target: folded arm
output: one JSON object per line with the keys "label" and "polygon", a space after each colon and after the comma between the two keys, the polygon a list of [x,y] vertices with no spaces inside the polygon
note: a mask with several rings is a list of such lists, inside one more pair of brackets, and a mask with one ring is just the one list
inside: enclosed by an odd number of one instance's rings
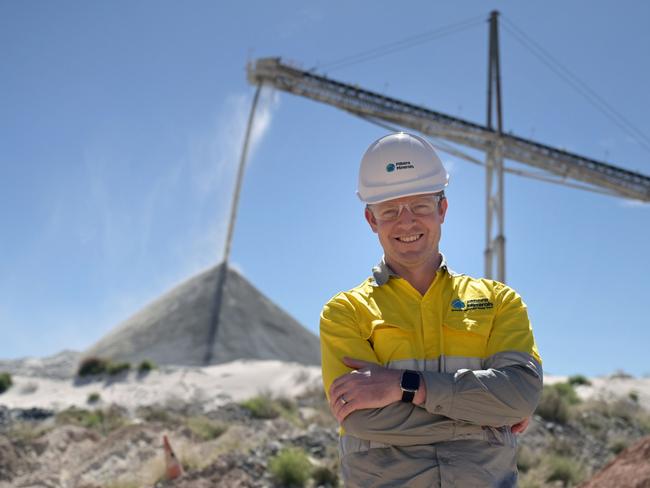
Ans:
{"label": "folded arm", "polygon": [[462,422],[483,426],[498,427],[519,424],[532,414],[538,402],[542,384],[541,368],[534,364],[529,368],[516,364],[508,366],[483,370],[461,370],[455,373],[421,372],[426,390],[426,400],[421,406],[399,402],[389,404],[381,408],[354,410],[343,420],[342,424],[346,432],[362,439],[396,445],[411,445],[448,440],[449,423]]}

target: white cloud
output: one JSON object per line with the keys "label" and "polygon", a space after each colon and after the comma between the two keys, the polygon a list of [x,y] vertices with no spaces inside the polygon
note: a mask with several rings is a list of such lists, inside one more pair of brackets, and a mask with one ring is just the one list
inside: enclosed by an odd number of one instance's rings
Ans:
{"label": "white cloud", "polygon": [[[193,184],[201,196],[212,194],[215,190],[221,189],[223,181],[235,176],[240,158],[248,119],[252,102],[252,94],[235,94],[227,97],[214,125],[209,131],[194,138],[190,142],[189,153],[189,160]],[[252,160],[260,143],[270,126],[273,112],[279,104],[279,99],[276,92],[263,87],[256,112],[251,138],[247,165]]]}
{"label": "white cloud", "polygon": [[[104,300],[114,312],[109,320],[102,321],[102,328],[113,325],[146,304],[174,285],[215,264],[221,259],[228,222],[236,172],[238,166],[253,94],[232,94],[225,98],[212,125],[189,140],[186,155],[160,172],[150,184],[139,205],[126,215],[116,214],[106,178],[108,158],[96,156],[101,151],[94,151],[86,157],[91,213],[98,217],[92,226],[79,230],[88,238],[101,241],[109,267],[113,257],[125,257],[136,250],[137,255],[130,258],[145,263],[149,256],[156,254],[149,249],[152,245],[170,246],[165,263],[148,263],[145,269],[157,269],[147,285],[134,289],[135,283],[124,286],[121,291],[116,291]],[[251,137],[248,162],[252,161],[271,125],[273,112],[279,105],[277,93],[264,88],[260,95]],[[154,240],[152,231],[160,225],[161,215],[174,205],[177,199],[184,199],[189,212],[183,232],[161,243]]]}
{"label": "white cloud", "polygon": [[[188,157],[192,184],[197,196],[199,205],[214,218],[202,219],[199,227],[193,230],[190,245],[190,250],[185,257],[186,263],[185,268],[189,274],[212,265],[221,257],[227,230],[236,176],[253,98],[253,93],[231,95],[227,97],[213,127],[205,133],[193,138],[190,142]],[[275,91],[265,87],[261,90],[252,130],[246,166],[248,168],[254,159],[264,137],[271,127],[272,115],[279,105],[279,97]]]}
{"label": "white cloud", "polygon": [[107,155],[110,151],[103,151],[95,147],[90,147],[85,150],[83,162],[87,173],[87,191],[89,192],[87,204],[82,210],[83,214],[81,222],[77,229],[79,241],[87,245],[97,239],[103,253],[109,260],[115,258],[123,248],[124,242],[124,236],[116,229],[118,217],[115,213],[112,202],[113,197],[109,187],[109,172],[112,164],[116,164]]}

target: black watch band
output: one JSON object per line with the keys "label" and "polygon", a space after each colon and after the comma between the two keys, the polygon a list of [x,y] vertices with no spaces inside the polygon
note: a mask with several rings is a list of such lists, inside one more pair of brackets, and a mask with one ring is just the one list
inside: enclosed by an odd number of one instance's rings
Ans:
{"label": "black watch band", "polygon": [[405,370],[402,374],[400,383],[400,387],[402,391],[402,402],[412,403],[414,398],[415,394],[419,388],[420,384],[420,375],[415,371],[409,370]]}

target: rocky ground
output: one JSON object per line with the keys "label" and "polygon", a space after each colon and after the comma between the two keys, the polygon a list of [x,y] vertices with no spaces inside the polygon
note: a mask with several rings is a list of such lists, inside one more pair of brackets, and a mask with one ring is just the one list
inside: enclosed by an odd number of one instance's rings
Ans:
{"label": "rocky ground", "polygon": [[[222,397],[220,402],[194,401],[214,394],[213,380],[234,382],[238,368],[262,370],[251,363],[233,363],[226,374],[222,369],[159,371],[146,378],[133,373],[121,379],[80,383],[67,376],[67,362],[58,360],[62,366],[60,374],[42,378],[41,365],[33,362],[14,369],[17,379],[11,389],[0,396],[0,488],[36,487],[58,488],[213,487],[336,486],[338,482],[337,427],[328,410],[319,382],[315,382],[310,370],[298,365],[283,364],[284,379],[272,368],[275,363],[264,363],[269,379],[259,372],[255,378],[267,386],[280,382],[266,393],[247,375],[236,381],[243,384],[235,398]],[[632,473],[649,487],[650,479],[633,462],[642,463],[646,448],[629,447],[645,437],[650,442],[649,380],[617,376],[593,380],[576,378],[570,386],[566,378],[549,379],[539,408],[526,432],[520,436],[519,459],[520,487],[576,486],[590,479],[617,480],[617,488],[625,488],[625,473]],[[186,472],[176,481],[166,481],[162,437],[167,435]],[[150,404],[129,399],[128,395],[149,401],[156,390],[179,387],[178,373],[193,384],[185,397],[174,397],[171,403],[165,394]],[[28,406],[26,399],[52,396],[58,381],[76,390],[78,399],[62,388],[59,394],[75,400],[41,403],[47,407]],[[624,468],[608,465],[620,454],[626,459]],[[173,378],[172,387],[163,382],[164,377]],[[602,476],[597,474],[605,465],[610,470]],[[196,396],[198,386],[206,391]]]}
{"label": "rocky ground", "polygon": [[[550,486],[575,486],[591,478],[618,455],[643,438],[650,438],[650,414],[646,409],[631,400],[621,399],[613,399],[609,402],[601,401],[586,401],[572,406],[567,421],[548,420],[536,415],[528,430],[520,437],[518,462],[521,488],[540,488]],[[629,486],[621,478],[617,487]],[[650,477],[645,485],[638,486],[650,486]]]}
{"label": "rocky ground", "polygon": [[[69,409],[56,414],[52,411],[33,409],[28,410],[0,408],[0,487],[37,487],[124,488],[148,486],[163,487],[269,487],[289,484],[281,472],[270,470],[272,460],[288,448],[304,454],[313,468],[320,467],[316,475],[321,486],[335,486],[337,477],[336,426],[319,391],[311,391],[293,400],[261,397],[257,404],[229,403],[205,414],[188,407],[175,411],[141,407],[134,416],[116,406],[97,410]],[[571,418],[564,423],[544,419],[537,415],[526,432],[520,438],[520,487],[573,486],[589,478],[629,445],[650,433],[650,426],[642,409],[631,402],[626,404],[583,403],[575,407]],[[163,433],[168,436],[185,470],[183,477],[174,481],[165,481],[162,442]],[[318,486],[314,477],[306,479],[305,486]]]}
{"label": "rocky ground", "polygon": [[[258,397],[258,403],[246,406],[232,402],[206,414],[187,407],[176,411],[141,408],[132,418],[126,410],[115,407],[96,411],[104,414],[93,416],[90,410],[71,409],[57,413],[35,409],[28,410],[0,408],[0,487],[81,487],[86,488],[158,486],[204,487],[221,486],[264,487],[276,485],[269,469],[269,460],[287,448],[294,448],[305,456],[313,466],[327,468],[335,476],[336,442],[337,434],[334,422],[324,409],[320,391],[293,400]],[[180,480],[165,483],[162,439],[166,433],[186,472]]]}

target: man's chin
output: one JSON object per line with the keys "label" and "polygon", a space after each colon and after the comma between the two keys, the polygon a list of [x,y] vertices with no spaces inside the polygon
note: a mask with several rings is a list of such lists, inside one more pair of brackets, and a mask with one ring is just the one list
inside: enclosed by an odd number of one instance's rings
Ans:
{"label": "man's chin", "polygon": [[390,257],[390,261],[402,267],[411,268],[417,268],[426,265],[427,261],[431,260],[434,253],[430,252],[417,251],[404,251],[397,253]]}

